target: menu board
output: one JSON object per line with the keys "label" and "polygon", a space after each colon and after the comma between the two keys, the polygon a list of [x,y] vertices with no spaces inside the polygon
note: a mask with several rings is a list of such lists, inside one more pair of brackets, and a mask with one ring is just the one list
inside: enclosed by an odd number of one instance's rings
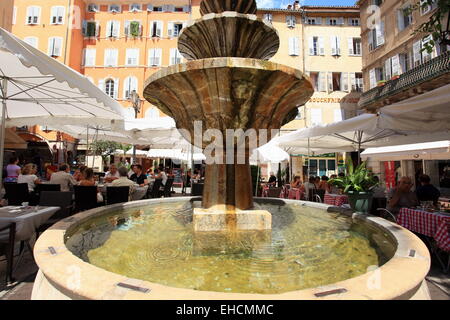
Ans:
{"label": "menu board", "polygon": [[174,183],[178,183],[182,184],[183,183],[182,174],[182,170],[178,168],[174,168],[172,171],[174,175]]}

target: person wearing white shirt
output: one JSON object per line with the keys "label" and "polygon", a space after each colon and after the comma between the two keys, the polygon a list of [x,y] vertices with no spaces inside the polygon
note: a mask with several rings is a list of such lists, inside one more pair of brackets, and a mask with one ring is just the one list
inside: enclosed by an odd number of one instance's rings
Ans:
{"label": "person wearing white shirt", "polygon": [[123,167],[120,167],[118,170],[120,177],[112,182],[111,185],[112,186],[118,186],[116,187],[123,186],[129,186],[130,188],[130,196],[134,191],[135,182],[134,182],[128,178],[128,172],[127,168]]}
{"label": "person wearing white shirt", "polygon": [[52,174],[50,179],[50,183],[53,184],[57,184],[61,185],[61,191],[66,192],[70,191],[71,187],[78,184],[78,183],[69,172],[70,168],[66,164],[62,164],[59,168],[59,171]]}
{"label": "person wearing white shirt", "polygon": [[110,169],[105,175],[105,179],[104,179],[106,183],[108,183],[112,182],[117,179],[120,178],[120,174],[119,173],[116,165],[114,164],[112,164],[109,169]]}
{"label": "person wearing white shirt", "polygon": [[27,183],[28,185],[29,192],[34,192],[35,190],[36,184],[40,184],[41,182],[37,176],[36,177],[37,169],[37,168],[35,164],[28,164],[23,167],[23,168],[21,173],[18,178],[18,183]]}

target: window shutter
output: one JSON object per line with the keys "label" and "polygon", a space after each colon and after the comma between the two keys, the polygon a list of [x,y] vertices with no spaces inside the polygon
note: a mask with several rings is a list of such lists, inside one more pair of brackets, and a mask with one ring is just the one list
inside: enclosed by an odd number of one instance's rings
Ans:
{"label": "window shutter", "polygon": [[120,80],[121,79],[118,78],[114,79],[114,99],[118,99],[118,95],[119,85]]}
{"label": "window shutter", "polygon": [[313,37],[309,37],[309,41],[308,39],[309,45],[309,55],[314,55],[314,39]]}
{"label": "window shutter", "polygon": [[390,80],[390,79],[392,76],[391,59],[389,57],[385,62],[385,72],[386,80]]}
{"label": "window shutter", "polygon": [[328,91],[333,91],[333,76],[332,72],[328,72],[327,76],[328,82]]}
{"label": "window shutter", "polygon": [[334,112],[334,122],[338,122],[342,121],[343,117],[342,116],[342,110],[340,109],[335,109]]}
{"label": "window shutter", "polygon": [[297,57],[299,55],[300,51],[299,43],[299,39],[298,37],[294,37],[294,53]]}
{"label": "window shutter", "polygon": [[147,4],[147,11],[152,12],[153,10],[153,5],[151,4]]}
{"label": "window shutter", "polygon": [[85,20],[83,20],[82,27],[82,33],[85,37],[87,34],[87,21]]}
{"label": "window shutter", "polygon": [[183,12],[187,12],[186,13],[190,12],[190,6],[189,5],[185,5],[184,7],[183,5]]}
{"label": "window shutter", "polygon": [[323,92],[326,91],[326,73],[324,72],[319,72],[319,91]]}
{"label": "window shutter", "polygon": [[57,16],[58,12],[57,7],[52,7],[51,10],[51,22],[49,23],[54,24],[56,24],[58,19]]}
{"label": "window shutter", "polygon": [[99,89],[103,92],[105,92],[105,81],[106,80],[102,79],[98,81],[100,82],[99,83],[98,85]]}
{"label": "window shutter", "polygon": [[290,37],[288,42],[289,46],[289,54],[290,56],[294,55],[294,46],[293,39],[295,38],[291,37]]}
{"label": "window shutter", "polygon": [[169,22],[168,25],[168,37],[172,37],[173,35],[174,24],[173,22]]}
{"label": "window shutter", "polygon": [[163,33],[163,22],[161,21],[157,21],[157,35],[160,37],[162,37]]}
{"label": "window shutter", "polygon": [[348,51],[349,49],[348,54],[350,55],[354,55],[355,53],[353,47],[353,38],[351,37],[349,38],[348,39]]}
{"label": "window shutter", "polygon": [[318,38],[319,42],[319,54],[321,55],[325,55],[324,50],[324,38],[322,37],[320,37]]}
{"label": "window shutter", "polygon": [[86,57],[87,53],[87,49],[83,49],[82,60],[81,65],[84,66],[86,65],[86,61],[87,59]]}
{"label": "window shutter", "polygon": [[375,87],[376,87],[376,78],[375,69],[371,69],[369,72],[370,88],[371,89]]}
{"label": "window shutter", "polygon": [[351,89],[351,91],[356,91],[356,74],[354,73],[350,73]]}
{"label": "window shutter", "polygon": [[377,25],[377,46],[385,44],[384,43],[384,21],[381,21],[379,25]]}
{"label": "window shutter", "polygon": [[322,25],[322,18],[320,17],[316,17],[318,18],[315,18],[316,23],[314,24],[318,25]]}
{"label": "window shutter", "polygon": [[85,65],[88,66],[95,66],[96,54],[96,49],[87,49],[86,52],[86,56]]}
{"label": "window shutter", "polygon": [[159,48],[157,49],[156,50],[156,55],[155,62],[156,66],[161,66],[162,64],[162,50],[163,49]]}
{"label": "window shutter", "polygon": [[55,55],[59,57],[60,55],[61,57],[62,51],[62,38],[56,38],[55,45]]}
{"label": "window shutter", "polygon": [[106,37],[112,37],[113,35],[113,21],[109,21],[107,22],[106,33]]}
{"label": "window shutter", "polygon": [[124,31],[125,35],[125,36],[129,37],[130,35],[130,21],[125,21]]}
{"label": "window shutter", "polygon": [[368,36],[369,50],[370,51],[372,51],[374,49],[373,36],[373,32],[376,30],[369,30]]}
{"label": "window shutter", "polygon": [[332,36],[330,37],[332,53],[333,56],[338,54],[337,51],[337,38],[336,36]]}
{"label": "window shutter", "polygon": [[339,25],[343,25],[344,23],[344,18],[343,17],[339,17],[337,22]]}
{"label": "window shutter", "polygon": [[400,75],[400,70],[399,55],[396,55],[391,58],[392,70],[392,74],[393,76]]}
{"label": "window shutter", "polygon": [[118,38],[120,38],[120,21],[115,21],[111,22],[113,23],[113,37]]}
{"label": "window shutter", "polygon": [[413,56],[414,68],[422,63],[421,46],[421,41],[418,41],[413,44]]}
{"label": "window shutter", "polygon": [[343,72],[345,73],[341,73],[341,77],[340,82],[341,80],[340,86],[341,91],[349,91],[348,80],[348,75],[350,74]]}
{"label": "window shutter", "polygon": [[100,35],[100,23],[98,22],[96,22],[95,37],[99,37]]}
{"label": "window shutter", "polygon": [[331,18],[326,18],[326,23],[327,25],[331,25]]}

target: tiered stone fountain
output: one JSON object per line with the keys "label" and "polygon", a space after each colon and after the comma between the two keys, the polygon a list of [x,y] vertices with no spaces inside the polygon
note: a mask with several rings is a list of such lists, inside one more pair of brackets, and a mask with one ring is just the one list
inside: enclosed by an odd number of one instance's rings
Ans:
{"label": "tiered stone fountain", "polygon": [[[298,106],[303,105],[313,93],[313,87],[307,78],[299,70],[267,61],[279,50],[279,35],[269,22],[257,18],[255,0],[230,1],[204,0],[201,4],[202,18],[189,24],[180,35],[178,43],[179,51],[189,61],[185,64],[175,65],[157,72],[147,80],[144,95],[147,100],[175,119],[179,129],[186,129],[190,134],[190,142],[194,144],[194,121],[201,121],[203,132],[209,129],[219,129],[225,138],[227,129],[241,130],[256,129],[260,140],[259,130],[267,129],[267,140],[271,139],[271,130],[278,129],[296,116]],[[264,211],[252,211],[253,205],[251,176],[248,157],[251,151],[248,144],[245,147],[245,164],[237,164],[237,151],[234,164],[227,164],[225,157],[226,139],[216,150],[223,150],[222,163],[208,164],[206,168],[202,208],[194,211],[194,228],[198,231],[214,231],[228,229],[254,230],[271,228],[270,212]],[[213,141],[204,139],[200,147],[204,148]],[[234,141],[234,149],[243,146]]]}

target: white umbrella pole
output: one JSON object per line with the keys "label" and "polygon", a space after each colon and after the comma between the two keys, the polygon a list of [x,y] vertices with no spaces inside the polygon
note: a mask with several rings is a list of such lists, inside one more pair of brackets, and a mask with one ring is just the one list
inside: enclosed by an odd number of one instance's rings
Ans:
{"label": "white umbrella pole", "polygon": [[310,175],[310,138],[308,138],[308,163],[307,176],[305,180],[308,179],[309,179]]}
{"label": "white umbrella pole", "polygon": [[0,185],[2,188],[3,184],[3,167],[4,149],[5,139],[6,113],[6,109],[7,87],[7,79],[3,77],[2,82],[2,113],[1,128],[0,149]]}
{"label": "white umbrella pole", "polygon": [[87,125],[86,143],[86,155],[85,164],[88,165],[87,159],[89,151],[89,125]]}
{"label": "white umbrella pole", "polygon": [[259,166],[258,164],[256,165],[257,169],[257,177],[255,185],[256,185],[255,190],[255,197],[259,196],[258,195],[259,179]]}

